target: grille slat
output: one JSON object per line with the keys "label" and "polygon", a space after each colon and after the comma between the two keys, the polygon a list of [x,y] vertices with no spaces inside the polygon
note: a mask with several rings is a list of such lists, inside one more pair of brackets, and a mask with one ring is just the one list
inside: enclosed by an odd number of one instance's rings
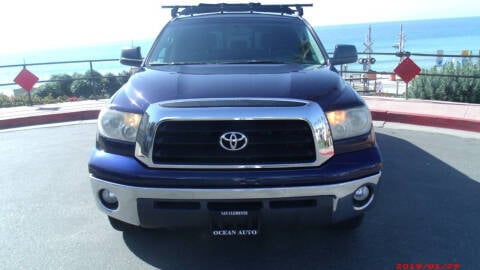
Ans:
{"label": "grille slat", "polygon": [[[183,136],[182,135],[176,136],[163,136],[156,141],[156,144],[165,146],[182,144],[189,145],[193,145],[214,144],[218,145],[221,134],[207,137]],[[255,135],[253,136],[248,136],[249,144],[252,145],[269,145],[294,144],[309,144],[312,140],[301,135],[291,136],[284,136],[283,142],[271,142],[267,136],[261,136]]]}
{"label": "grille slat", "polygon": [[[163,123],[158,127],[158,131],[175,134],[180,133],[210,133],[216,131],[221,131],[235,128],[245,132],[277,132],[281,131],[290,132],[294,132],[309,131],[310,129],[303,120],[289,120],[285,121],[273,120],[233,120],[231,121],[167,121]],[[272,122],[300,122],[290,125],[272,124]],[[251,122],[253,123],[246,123]]]}
{"label": "grille slat", "polygon": [[[307,122],[300,120],[237,120],[223,121],[166,121],[159,124],[155,138],[153,152],[153,162],[159,164],[187,164],[217,165],[294,163],[306,163],[315,161],[315,148],[311,131]],[[232,131],[240,132],[246,135],[248,139],[248,146],[239,151],[227,151],[220,146],[219,141],[222,134]]]}
{"label": "grille slat", "polygon": [[[165,160],[178,159],[188,160],[189,159],[206,159],[204,155],[187,155],[189,156],[181,155],[166,155]],[[272,155],[262,155],[256,154],[258,155],[251,155],[247,157],[243,156],[242,157],[238,157],[232,156],[227,159],[234,160],[232,159],[238,160],[242,160],[246,161],[251,160],[266,158],[272,158]],[[287,160],[290,158],[300,158],[303,156],[300,154],[278,154],[274,156],[277,160],[284,159],[282,160]],[[216,157],[209,157],[208,160],[218,160],[218,158]],[[225,158],[223,155],[221,158]]]}

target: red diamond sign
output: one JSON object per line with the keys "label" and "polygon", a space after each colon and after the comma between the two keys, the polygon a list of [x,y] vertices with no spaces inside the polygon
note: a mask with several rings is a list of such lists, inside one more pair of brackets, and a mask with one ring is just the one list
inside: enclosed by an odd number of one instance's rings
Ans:
{"label": "red diamond sign", "polygon": [[21,86],[23,88],[27,91],[31,91],[34,85],[38,82],[39,78],[35,75],[25,68],[15,77],[14,82]]}
{"label": "red diamond sign", "polygon": [[400,76],[405,83],[409,83],[413,78],[421,72],[421,71],[420,67],[413,62],[409,57],[406,57],[394,70],[395,73]]}

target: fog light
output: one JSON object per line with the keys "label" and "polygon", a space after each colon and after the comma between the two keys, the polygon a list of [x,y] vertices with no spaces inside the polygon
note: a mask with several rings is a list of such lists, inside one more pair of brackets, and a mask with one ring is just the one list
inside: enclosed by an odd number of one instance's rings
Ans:
{"label": "fog light", "polygon": [[362,186],[355,191],[353,196],[354,200],[358,201],[362,201],[366,200],[369,196],[370,195],[370,191],[368,187],[366,186]]}
{"label": "fog light", "polygon": [[115,210],[117,207],[118,209],[118,200],[115,194],[112,192],[106,189],[102,189],[100,192],[100,198],[105,207],[107,207],[108,209]]}

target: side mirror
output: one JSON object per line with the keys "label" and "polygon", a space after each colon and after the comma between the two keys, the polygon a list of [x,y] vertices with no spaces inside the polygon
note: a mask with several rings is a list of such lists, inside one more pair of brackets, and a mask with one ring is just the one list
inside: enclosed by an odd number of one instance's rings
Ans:
{"label": "side mirror", "polygon": [[330,64],[333,65],[338,65],[352,63],[356,62],[358,59],[357,51],[355,46],[353,45],[337,45],[334,52],[333,56],[330,60]]}
{"label": "side mirror", "polygon": [[140,67],[143,61],[143,59],[141,55],[141,48],[139,47],[133,47],[135,48],[130,48],[122,49],[120,61],[121,64],[129,66]]}

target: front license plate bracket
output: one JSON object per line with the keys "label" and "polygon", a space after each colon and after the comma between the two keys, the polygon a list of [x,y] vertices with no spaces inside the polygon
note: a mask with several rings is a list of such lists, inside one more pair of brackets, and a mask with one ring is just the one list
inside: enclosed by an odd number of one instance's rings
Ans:
{"label": "front license plate bracket", "polygon": [[211,235],[215,237],[246,237],[257,236],[260,231],[259,215],[259,211],[243,210],[237,210],[233,211],[229,210],[227,211],[213,211],[211,214]]}

